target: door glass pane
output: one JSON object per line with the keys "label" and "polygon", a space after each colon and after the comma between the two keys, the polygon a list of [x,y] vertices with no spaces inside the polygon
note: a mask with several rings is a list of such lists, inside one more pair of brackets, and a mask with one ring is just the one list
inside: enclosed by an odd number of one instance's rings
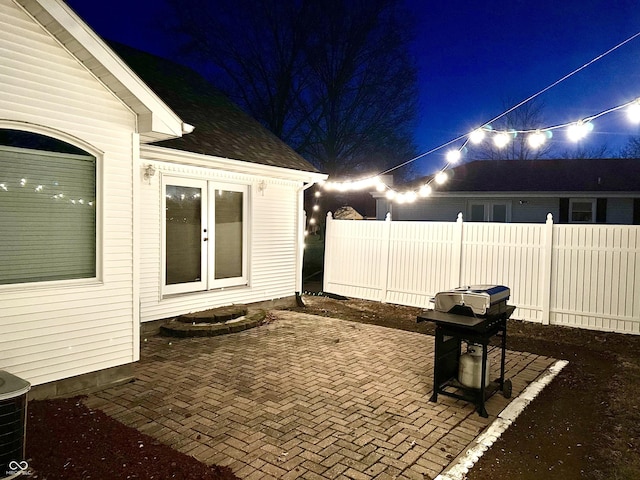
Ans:
{"label": "door glass pane", "polygon": [[493,209],[492,212],[493,216],[492,221],[495,222],[506,222],[507,220],[506,215],[507,217],[507,206],[504,204],[495,204],[497,205],[493,205]]}
{"label": "door glass pane", "polygon": [[484,221],[484,205],[482,204],[474,204],[476,205],[471,205],[471,217],[470,221],[475,221],[477,222]]}
{"label": "door glass pane", "polygon": [[201,216],[202,209],[201,200],[201,188],[191,187],[166,185],[166,284],[169,285],[200,281],[202,277],[201,266],[201,248],[202,244],[201,237],[202,233]]}
{"label": "door glass pane", "polygon": [[215,279],[242,277],[243,239],[243,192],[215,189]]}

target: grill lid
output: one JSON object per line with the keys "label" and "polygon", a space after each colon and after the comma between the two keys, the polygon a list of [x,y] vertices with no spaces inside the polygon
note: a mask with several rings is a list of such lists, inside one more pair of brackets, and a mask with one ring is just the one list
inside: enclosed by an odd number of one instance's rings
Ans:
{"label": "grill lid", "polygon": [[483,316],[488,314],[492,306],[503,303],[505,305],[510,296],[510,289],[502,285],[471,285],[456,288],[451,290],[439,292],[435,295],[434,302],[434,309],[438,311],[447,313],[453,310],[470,310],[470,314]]}

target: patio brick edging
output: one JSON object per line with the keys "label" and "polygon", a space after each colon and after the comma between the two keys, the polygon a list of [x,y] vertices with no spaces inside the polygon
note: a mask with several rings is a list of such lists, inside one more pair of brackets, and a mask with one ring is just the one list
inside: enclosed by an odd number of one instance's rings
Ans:
{"label": "patio brick edging", "polygon": [[520,414],[533,400],[560,372],[569,362],[565,360],[557,360],[548,370],[546,374],[527,386],[521,394],[504,408],[488,428],[482,434],[477,437],[471,446],[449,465],[445,472],[438,475],[434,480],[464,480],[468,472],[482,456],[495,442],[515,421]]}

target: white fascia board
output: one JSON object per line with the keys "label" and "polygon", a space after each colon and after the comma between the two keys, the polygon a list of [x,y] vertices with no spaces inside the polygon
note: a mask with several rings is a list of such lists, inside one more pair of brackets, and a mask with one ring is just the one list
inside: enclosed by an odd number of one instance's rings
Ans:
{"label": "white fascia board", "polygon": [[317,173],[267,165],[245,161],[201,154],[152,145],[141,145],[141,160],[156,161],[207,168],[252,175],[261,175],[279,179],[314,183],[328,179],[328,174]]}
{"label": "white fascia board", "polygon": [[[112,75],[139,101],[140,105],[122,98],[120,99],[140,116],[147,116],[139,121],[140,134],[150,133],[157,137],[170,138],[181,137],[183,130],[183,121],[130,69],[96,33],[61,0],[33,0],[57,22],[71,37],[77,41],[92,58]],[[17,0],[29,12],[31,2],[23,0]],[[107,80],[102,80],[113,92],[120,90],[117,85],[109,85]],[[49,32],[57,38],[56,32]],[[101,78],[101,75],[95,74],[96,78]],[[35,12],[34,17],[38,18]],[[91,67],[87,66],[91,72]]]}

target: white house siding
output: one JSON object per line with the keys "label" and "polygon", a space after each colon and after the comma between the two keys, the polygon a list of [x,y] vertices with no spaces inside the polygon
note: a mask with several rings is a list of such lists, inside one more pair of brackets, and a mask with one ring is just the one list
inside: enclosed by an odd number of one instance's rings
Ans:
{"label": "white house siding", "polygon": [[30,125],[33,131],[77,140],[76,144],[98,157],[98,170],[102,169],[102,180],[98,175],[98,187],[102,194],[97,200],[97,211],[102,213],[102,235],[98,234],[98,265],[102,272],[97,281],[93,280],[39,284],[8,285],[0,287],[0,367],[24,378],[36,385],[127,363],[136,359],[138,348],[134,331],[132,261],[132,135],[135,130],[135,116],[44,30],[10,0],[0,0],[0,125]]}
{"label": "white house siding", "polygon": [[512,209],[511,223],[543,223],[550,212],[556,220],[559,218],[559,200],[557,197],[553,198],[545,197],[515,197],[511,199]]}
{"label": "white house siding", "polygon": [[[212,169],[141,159],[143,164],[153,163],[157,172],[149,184],[143,184],[141,188],[141,265],[140,270],[141,322],[168,318],[181,314],[238,303],[250,303],[292,296],[295,292],[296,266],[298,189],[302,186],[302,182],[290,181]],[[162,237],[161,232],[161,175],[250,185],[249,204],[249,218],[246,225],[249,230],[248,275],[250,285],[162,297],[161,286],[163,279],[161,268]],[[266,188],[259,192],[258,186],[263,180]]]}
{"label": "white house siding", "polygon": [[[455,221],[459,212],[466,214],[466,200],[461,198],[449,197],[431,197],[408,204],[392,204],[391,209],[393,221],[414,221],[418,220],[439,221]],[[425,219],[425,214],[429,217]]]}

